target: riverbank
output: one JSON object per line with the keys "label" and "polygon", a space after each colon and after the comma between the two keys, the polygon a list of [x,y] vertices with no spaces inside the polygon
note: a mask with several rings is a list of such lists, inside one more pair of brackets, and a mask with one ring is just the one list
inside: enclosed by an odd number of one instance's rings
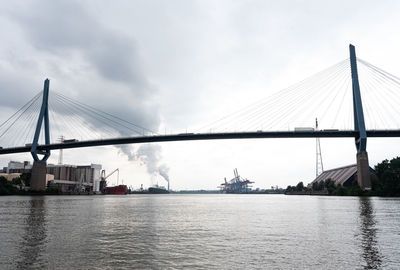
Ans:
{"label": "riverbank", "polygon": [[311,190],[306,190],[304,191],[294,191],[286,192],[283,194],[288,195],[310,195],[321,196],[325,196],[329,195],[329,192],[326,190],[317,191]]}

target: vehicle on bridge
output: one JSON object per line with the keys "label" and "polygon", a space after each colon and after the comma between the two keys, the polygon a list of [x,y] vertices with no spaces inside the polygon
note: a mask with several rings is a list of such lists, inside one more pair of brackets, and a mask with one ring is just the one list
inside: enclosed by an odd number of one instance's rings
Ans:
{"label": "vehicle on bridge", "polygon": [[64,143],[79,142],[79,140],[75,139],[65,139],[61,142]]}
{"label": "vehicle on bridge", "polygon": [[312,127],[295,127],[294,131],[297,132],[307,132],[314,131],[314,128]]}

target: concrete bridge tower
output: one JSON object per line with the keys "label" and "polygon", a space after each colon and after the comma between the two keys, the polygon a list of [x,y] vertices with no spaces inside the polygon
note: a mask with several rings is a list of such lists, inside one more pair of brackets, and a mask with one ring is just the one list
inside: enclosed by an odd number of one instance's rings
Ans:
{"label": "concrete bridge tower", "polygon": [[357,133],[355,139],[355,143],[357,151],[357,179],[358,183],[362,190],[367,190],[371,189],[370,171],[369,168],[368,155],[366,149],[367,137],[364,119],[363,110],[358,77],[357,64],[356,58],[355,47],[351,44],[349,45],[352,82],[353,103],[354,123],[354,129]]}
{"label": "concrete bridge tower", "polygon": [[[42,127],[42,123],[44,122],[45,144],[50,144],[49,118],[48,105],[49,85],[49,81],[47,78],[44,82],[43,99],[41,108],[31,148],[31,153],[34,160],[32,169],[31,182],[31,190],[36,191],[42,191],[46,189],[46,162],[50,155],[50,150],[41,150],[37,149],[40,132]],[[39,155],[43,156],[40,160]]]}

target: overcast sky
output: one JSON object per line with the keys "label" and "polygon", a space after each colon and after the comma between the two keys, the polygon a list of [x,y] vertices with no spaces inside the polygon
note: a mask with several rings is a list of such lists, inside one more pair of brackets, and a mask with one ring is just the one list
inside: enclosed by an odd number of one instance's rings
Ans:
{"label": "overcast sky", "polygon": [[[358,56],[394,74],[399,75],[400,21],[399,16],[400,2],[394,1],[158,1],[43,1],[4,1],[0,10],[0,90],[0,123],[41,90],[45,77],[51,80],[50,89],[86,103],[145,127],[162,132],[174,133],[189,132],[297,82],[348,57],[348,43],[356,44]],[[159,170],[169,173],[172,189],[215,189],[225,178],[232,178],[235,167],[241,175],[255,181],[255,187],[267,188],[273,185],[286,186],[300,181],[309,182],[315,177],[315,139],[266,139],[265,140],[180,142],[130,146],[126,148],[106,147],[64,150],[64,162],[70,164],[100,163],[108,172],[119,167],[124,183],[137,187],[157,182],[165,186],[163,178],[153,172]],[[321,139],[324,166],[327,169],[355,163],[356,150],[352,139]],[[400,139],[368,139],[368,149],[371,166],[385,159],[399,155]],[[0,156],[0,166],[6,166],[9,160],[31,160],[30,154]],[[57,163],[58,151],[53,151],[50,163]],[[150,157],[156,163],[149,167]]]}

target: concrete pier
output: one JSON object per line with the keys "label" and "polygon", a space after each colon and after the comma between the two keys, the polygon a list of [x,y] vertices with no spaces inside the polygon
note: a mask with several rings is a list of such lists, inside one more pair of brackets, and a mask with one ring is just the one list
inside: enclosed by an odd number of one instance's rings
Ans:
{"label": "concrete pier", "polygon": [[31,180],[31,190],[34,191],[42,191],[46,190],[46,162],[40,161],[34,161],[32,169]]}
{"label": "concrete pier", "polygon": [[369,165],[368,157],[368,153],[365,151],[366,152],[361,152],[357,153],[357,180],[359,185],[362,190],[370,190],[371,188],[370,170]]}

